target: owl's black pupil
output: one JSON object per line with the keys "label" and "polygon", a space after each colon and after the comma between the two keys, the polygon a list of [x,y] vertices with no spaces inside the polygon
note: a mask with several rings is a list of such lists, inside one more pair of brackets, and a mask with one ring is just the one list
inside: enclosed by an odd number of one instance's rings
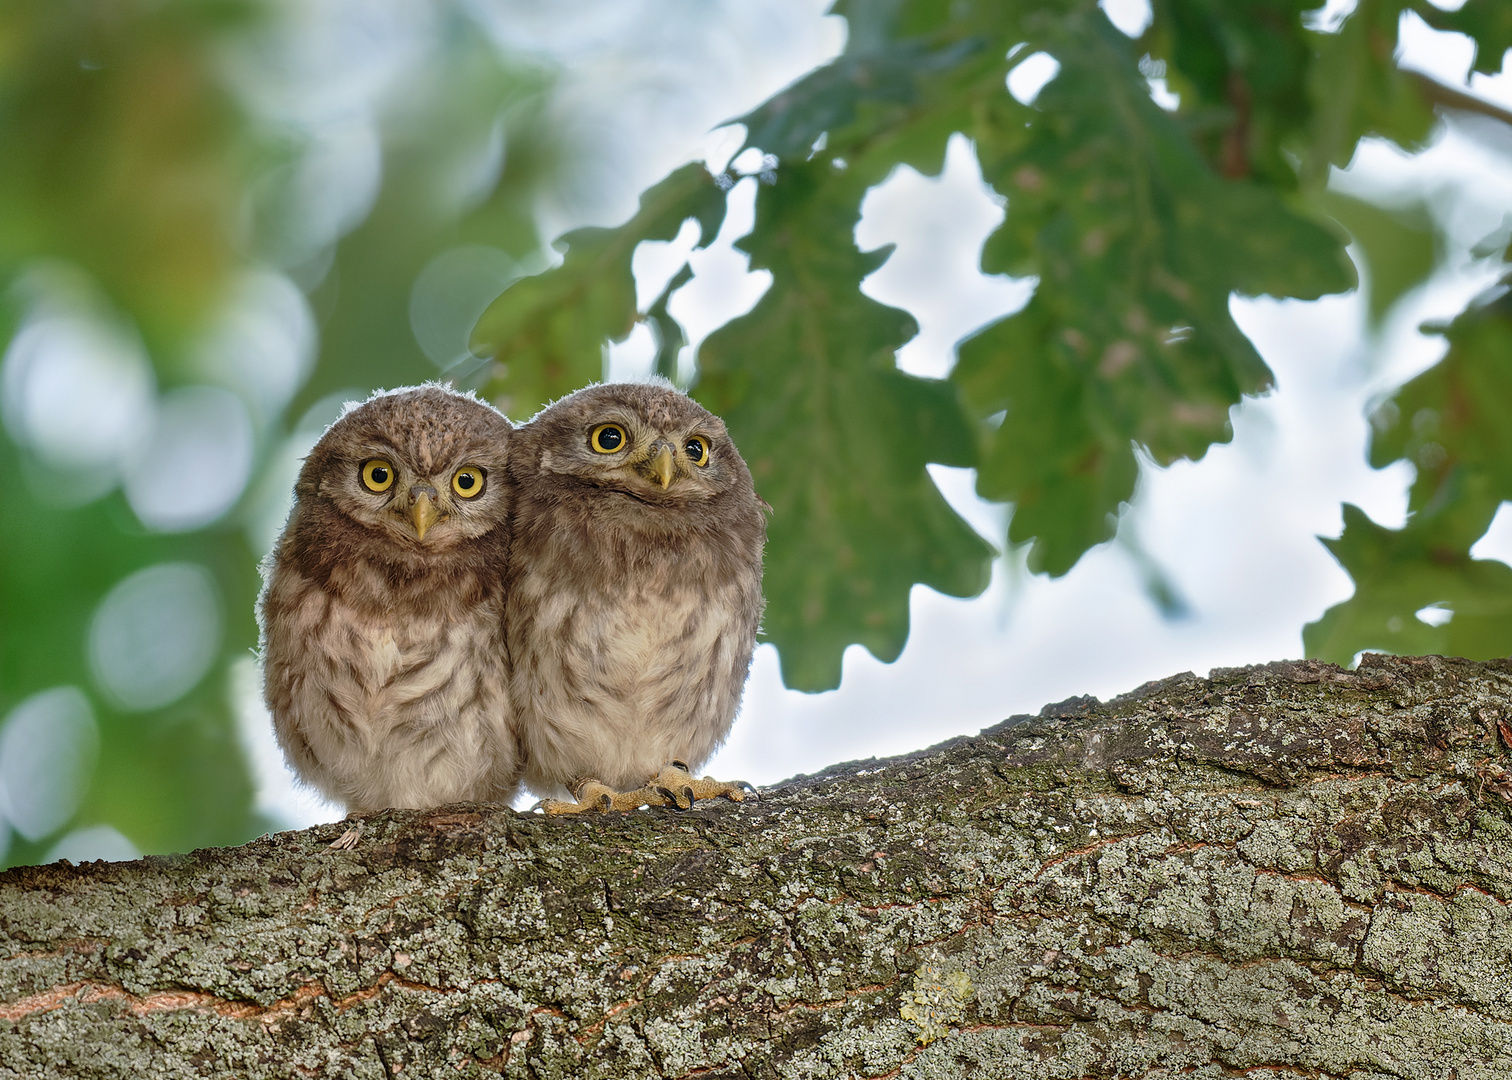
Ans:
{"label": "owl's black pupil", "polygon": [[689,456],[695,459],[700,458],[703,453],[703,445],[697,440],[692,440],[687,444],[686,449]]}
{"label": "owl's black pupil", "polygon": [[618,447],[622,441],[622,433],[616,428],[611,427],[605,429],[600,432],[598,440],[600,446],[606,449],[613,449]]}
{"label": "owl's black pupil", "polygon": [[464,490],[469,490],[475,485],[475,478],[470,474],[463,474],[458,479],[458,486]]}
{"label": "owl's black pupil", "polygon": [[371,469],[371,477],[374,483],[379,484],[385,483],[388,479],[389,474],[386,468],[379,466]]}

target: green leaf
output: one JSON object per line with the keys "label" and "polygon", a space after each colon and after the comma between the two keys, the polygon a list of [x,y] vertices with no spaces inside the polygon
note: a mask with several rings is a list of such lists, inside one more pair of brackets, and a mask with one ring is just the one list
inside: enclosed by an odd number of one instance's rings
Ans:
{"label": "green leaf", "polygon": [[1419,203],[1407,208],[1387,209],[1326,189],[1317,197],[1320,207],[1346,228],[1362,253],[1369,272],[1369,312],[1372,325],[1378,325],[1397,300],[1427,280],[1436,265],[1438,239],[1426,206]]}
{"label": "green leaf", "polygon": [[1259,176],[1285,190],[1296,187],[1297,175],[1281,150],[1294,133],[1305,128],[1312,109],[1306,88],[1314,55],[1309,38],[1300,31],[1302,14],[1317,5],[1311,0],[1155,0],[1152,26],[1145,38],[1154,56],[1170,61],[1166,74],[1168,86],[1181,96],[1180,113],[1195,142],[1215,169],[1229,178]]}
{"label": "green leaf", "polygon": [[1099,15],[1067,18],[1046,40],[1062,69],[1029,110],[1004,106],[975,130],[985,177],[1010,198],[1007,218],[983,249],[983,270],[1039,277],[1036,293],[1026,309],[963,343],[954,375],[969,404],[983,417],[1006,412],[984,456],[977,487],[984,497],[1015,502],[1009,541],[1034,541],[1033,565],[1055,574],[1067,572],[1090,546],[1111,536],[1119,505],[1131,495],[1137,471],[1133,445],[1143,445],[1158,462],[1201,457],[1211,443],[1229,439],[1228,407],[1270,384],[1270,373],[1228,311],[1234,292],[1310,298],[1350,288],[1354,279],[1336,234],[1290,209],[1274,191],[1252,182],[1219,180],[1175,118],[1152,103],[1128,42]]}
{"label": "green leaf", "polygon": [[834,62],[815,71],[776,98],[738,120],[747,126],[747,145],[758,147],[787,161],[807,158],[820,135],[830,135],[827,147],[830,153],[906,123],[933,95],[930,84],[942,76],[956,76],[959,65],[983,51],[981,41],[970,39],[934,48],[921,41],[878,41],[868,50],[859,53],[850,49]]}
{"label": "green leaf", "polygon": [[1401,14],[1408,5],[1398,0],[1361,0],[1336,33],[1312,35],[1318,54],[1311,68],[1312,128],[1303,156],[1303,178],[1316,188],[1326,183],[1329,165],[1346,166],[1352,158],[1359,139],[1368,135],[1378,135],[1410,150],[1421,146],[1433,128],[1436,116],[1412,76],[1397,67],[1394,60]]}
{"label": "green leaf", "polygon": [[1086,339],[1067,335],[1036,297],[1025,311],[986,330],[964,343],[953,378],[978,410],[995,409],[1006,414],[989,440],[979,468],[977,488],[983,498],[1014,503],[1007,539],[1014,545],[1033,543],[1029,555],[1031,569],[1057,576],[1068,572],[1086,550],[1114,535],[1118,508],[1132,496],[1138,470],[1129,435],[1107,425],[1072,354]]}
{"label": "green leaf", "polygon": [[[1306,629],[1303,639],[1310,655],[1345,663],[1363,648],[1402,652],[1438,652],[1478,659],[1512,654],[1512,569],[1498,561],[1472,559],[1470,549],[1485,533],[1501,503],[1512,499],[1512,438],[1505,420],[1512,408],[1512,301],[1504,284],[1443,329],[1451,345],[1443,361],[1404,386],[1376,410],[1370,460],[1378,467],[1403,458],[1413,463],[1418,473],[1410,494],[1408,524],[1401,530],[1382,529],[1353,507],[1346,507],[1346,530],[1337,541],[1324,541],[1356,583],[1355,595]],[[1444,627],[1424,626],[1414,613],[1432,603],[1451,609],[1453,619]]]}
{"label": "green leaf", "polygon": [[582,228],[562,237],[567,256],[559,267],[512,284],[484,313],[473,333],[473,348],[479,355],[492,355],[504,370],[487,384],[485,392],[517,415],[529,415],[546,403],[601,377],[603,343],[624,338],[637,322],[636,292],[630,261],[641,240],[671,240],[689,217],[700,222],[703,245],[712,241],[723,220],[726,193],[700,163],[685,166],[643,194],[638,213],[619,229]]}
{"label": "green leaf", "polygon": [[[1307,655],[1347,666],[1360,651],[1369,650],[1408,654],[1437,654],[1483,659],[1512,655],[1512,567],[1499,561],[1471,559],[1464,549],[1436,542],[1433,528],[1414,523],[1399,531],[1376,526],[1357,506],[1345,505],[1345,530],[1339,539],[1322,541],[1357,584],[1354,597],[1329,609],[1320,620],[1304,628],[1304,645]],[[1450,609],[1453,618],[1445,625],[1433,627],[1415,614],[1432,604]],[[1488,525],[1495,502],[1483,507],[1482,520]]]}
{"label": "green leaf", "polygon": [[648,309],[645,315],[645,321],[652,330],[657,349],[654,361],[654,370],[656,374],[670,381],[677,380],[679,353],[688,343],[681,324],[670,314],[669,303],[672,296],[693,277],[691,264],[685,263],[670,280],[661,292],[660,296]]}
{"label": "green leaf", "polygon": [[1458,11],[1444,11],[1431,4],[1417,3],[1412,8],[1431,26],[1438,30],[1462,32],[1469,36],[1478,46],[1472,71],[1493,76],[1501,71],[1507,50],[1512,47],[1512,6],[1504,0],[1468,0]]}
{"label": "green leaf", "polygon": [[[1463,496],[1452,484],[1461,471],[1486,480],[1488,496],[1498,501],[1512,499],[1512,426],[1507,423],[1512,406],[1512,297],[1512,275],[1446,327],[1439,327],[1451,345],[1443,360],[1402,387],[1373,417],[1372,465],[1380,467],[1399,458],[1412,461],[1418,474],[1409,500],[1414,512],[1456,501]],[[1463,538],[1466,547],[1482,534],[1477,532]]]}
{"label": "green leaf", "polygon": [[974,464],[974,439],[953,387],[942,380],[918,379],[896,371],[894,351],[917,332],[911,316],[865,297],[858,286],[887,253],[858,253],[852,238],[864,185],[820,161],[783,167],[778,184],[762,188],[757,205],[758,228],[742,245],[752,254],[752,267],[772,270],[773,284],[753,310],[710,336],[701,348],[695,396],[724,418],[753,471],[758,492],[772,505],[767,552],[765,638],[778,646],[786,685],[815,692],[839,685],[844,648],[858,642],[884,661],[895,659],[908,636],[909,592],[919,582],[952,596],[974,596],[986,586],[993,550],[950,509],[924,469],[927,461],[962,466]]}

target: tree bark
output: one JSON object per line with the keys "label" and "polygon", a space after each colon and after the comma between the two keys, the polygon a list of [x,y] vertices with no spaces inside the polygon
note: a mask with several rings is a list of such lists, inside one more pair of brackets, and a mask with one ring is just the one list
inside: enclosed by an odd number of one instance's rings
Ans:
{"label": "tree bark", "polygon": [[16,868],[0,878],[0,1077],[795,1077],[1083,1078],[1087,1077],[1484,1078],[1512,1075],[1512,775],[1512,663],[1366,656],[1356,673],[1310,661],[1176,676],[1106,703],[1079,698],[916,754],[840,766],[763,791],[759,802],[560,819],[477,805],[373,815],[355,852],[327,851],[340,825],[266,837],[241,847],[123,863]]}

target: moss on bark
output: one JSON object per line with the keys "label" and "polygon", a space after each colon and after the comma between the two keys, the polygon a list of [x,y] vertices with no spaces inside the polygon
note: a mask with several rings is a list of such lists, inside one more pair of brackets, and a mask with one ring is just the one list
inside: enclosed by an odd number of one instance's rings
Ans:
{"label": "moss on bark", "polygon": [[764,791],[760,802],[560,820],[471,805],[373,815],[356,852],[328,852],[339,825],[268,837],[242,847],[113,864],[19,868],[0,875],[0,1077],[786,1077],[1340,1077],[1485,1078],[1512,1075],[1512,776],[1512,663],[1366,657],[1357,673],[1308,662],[1173,677],[1107,703],[1081,698],[911,756],[844,765]]}

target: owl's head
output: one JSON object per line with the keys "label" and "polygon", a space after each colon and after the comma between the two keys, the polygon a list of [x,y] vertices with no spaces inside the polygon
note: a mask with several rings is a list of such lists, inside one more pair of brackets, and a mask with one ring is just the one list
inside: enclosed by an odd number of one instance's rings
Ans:
{"label": "owl's head", "polygon": [[296,488],[300,506],[322,507],[364,527],[372,538],[404,553],[433,553],[486,534],[505,521],[510,501],[505,468],[512,429],[507,419],[483,400],[434,384],[379,393],[346,412],[321,438],[303,465]]}
{"label": "owl's head", "polygon": [[667,382],[613,383],[591,386],[564,397],[543,410],[523,429],[534,452],[536,474],[568,484],[622,493],[651,506],[699,504],[733,489],[750,490],[750,476],[722,421]]}

